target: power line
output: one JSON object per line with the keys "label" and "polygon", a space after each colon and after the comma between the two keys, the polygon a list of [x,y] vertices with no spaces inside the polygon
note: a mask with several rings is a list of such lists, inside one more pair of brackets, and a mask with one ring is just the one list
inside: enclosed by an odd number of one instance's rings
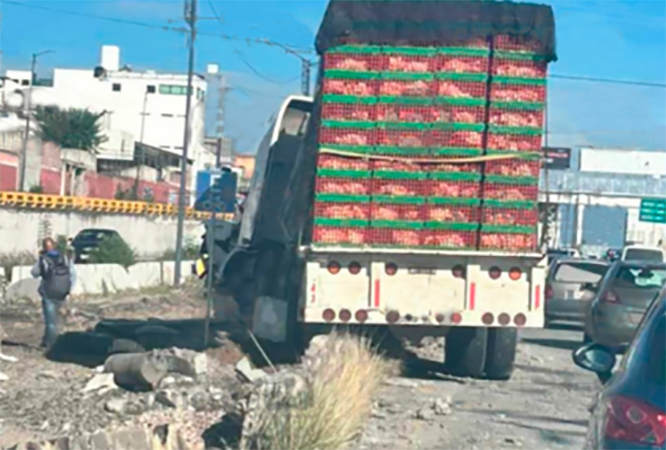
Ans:
{"label": "power line", "polygon": [[636,86],[649,87],[666,88],[666,83],[644,82],[643,81],[627,80],[611,79],[591,77],[577,76],[564,75],[556,74],[549,75],[550,78],[567,80],[603,83]]}

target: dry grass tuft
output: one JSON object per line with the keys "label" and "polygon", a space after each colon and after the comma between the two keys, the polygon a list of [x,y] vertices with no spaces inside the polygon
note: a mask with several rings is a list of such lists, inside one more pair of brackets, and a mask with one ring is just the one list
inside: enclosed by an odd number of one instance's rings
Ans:
{"label": "dry grass tuft", "polygon": [[334,334],[314,338],[303,362],[306,373],[306,383],[304,395],[297,395],[298,401],[290,407],[272,407],[266,405],[258,412],[251,438],[243,443],[244,449],[270,450],[275,449],[306,450],[338,450],[348,447],[362,430],[372,410],[373,397],[390,370],[390,364],[374,352],[367,340],[347,334]]}

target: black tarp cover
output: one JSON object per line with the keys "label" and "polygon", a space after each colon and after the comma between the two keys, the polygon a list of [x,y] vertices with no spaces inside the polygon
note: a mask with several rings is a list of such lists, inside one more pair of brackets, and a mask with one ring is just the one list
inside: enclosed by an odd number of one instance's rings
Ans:
{"label": "black tarp cover", "polygon": [[404,46],[452,46],[466,41],[500,35],[511,35],[516,42],[533,45],[536,52],[545,56],[550,61],[556,61],[554,18],[552,8],[547,5],[501,1],[465,0],[330,0],[316,39],[316,51],[321,55],[330,48],[349,43],[361,43],[371,45]]}

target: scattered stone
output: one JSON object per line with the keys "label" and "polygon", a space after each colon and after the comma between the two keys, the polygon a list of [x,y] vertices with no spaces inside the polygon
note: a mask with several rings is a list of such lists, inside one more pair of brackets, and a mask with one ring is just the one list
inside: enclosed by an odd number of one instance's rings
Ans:
{"label": "scattered stone", "polygon": [[164,388],[174,384],[175,382],[176,384],[176,379],[172,376],[167,376],[161,380],[160,385],[159,383],[160,388]]}
{"label": "scattered stone", "polygon": [[165,406],[169,408],[178,408],[178,400],[175,395],[173,391],[166,390],[162,390],[155,394],[155,400],[156,402]]}
{"label": "scattered stone", "polygon": [[518,440],[513,438],[508,437],[503,439],[505,444],[513,445],[518,447],[522,447],[522,443]]}
{"label": "scattered stone", "polygon": [[238,362],[235,367],[236,372],[247,382],[253,383],[263,378],[267,375],[263,370],[253,368],[247,356]]}
{"label": "scattered stone", "polygon": [[96,392],[101,395],[105,393],[115,389],[118,387],[115,383],[114,378],[114,374],[110,373],[102,373],[102,374],[95,375],[92,379],[91,378],[81,392],[85,394],[87,393]]}
{"label": "scattered stone", "polygon": [[0,373],[0,382],[7,381],[9,380],[9,377],[5,374],[1,372]]}
{"label": "scattered stone", "polygon": [[414,388],[418,387],[420,385],[416,381],[402,378],[390,378],[386,380],[383,383],[389,386],[397,387]]}
{"label": "scattered stone", "polygon": [[127,403],[125,399],[119,398],[114,398],[109,400],[105,403],[105,407],[106,411],[117,414],[123,414],[125,408]]}
{"label": "scattered stone", "polygon": [[426,421],[430,421],[434,419],[434,411],[430,408],[421,408],[416,411],[416,412],[414,416],[416,419]]}
{"label": "scattered stone", "polygon": [[452,414],[451,401],[450,396],[445,399],[436,399],[433,403],[432,408],[435,414],[435,415],[444,416]]}
{"label": "scattered stone", "polygon": [[387,415],[383,412],[375,410],[374,410],[371,415],[372,418],[379,419],[386,419],[387,417]]}

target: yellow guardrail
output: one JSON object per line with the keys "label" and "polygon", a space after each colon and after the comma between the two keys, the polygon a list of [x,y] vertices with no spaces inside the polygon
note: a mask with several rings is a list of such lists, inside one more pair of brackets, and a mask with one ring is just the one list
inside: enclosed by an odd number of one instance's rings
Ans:
{"label": "yellow guardrail", "polygon": [[[149,215],[177,215],[178,209],[176,205],[136,201],[116,200],[93,198],[40,194],[19,192],[0,192],[0,206],[14,208],[58,210],[68,210],[114,214]],[[186,218],[204,220],[211,217],[211,213],[197,211],[188,206],[185,213]],[[230,220],[234,214],[218,214],[217,218],[221,220]]]}

